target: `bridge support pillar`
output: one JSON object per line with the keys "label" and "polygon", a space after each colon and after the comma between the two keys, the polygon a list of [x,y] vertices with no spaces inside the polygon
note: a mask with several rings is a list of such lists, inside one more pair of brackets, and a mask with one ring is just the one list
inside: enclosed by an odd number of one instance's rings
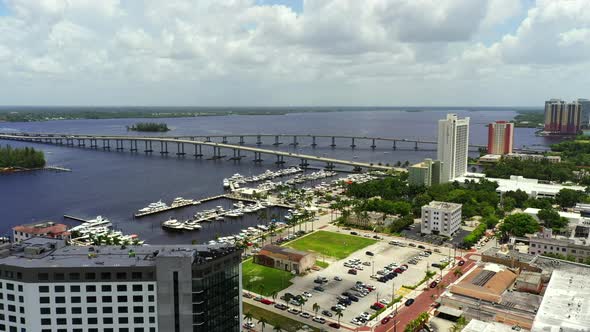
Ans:
{"label": "bridge support pillar", "polygon": [[206,142],[211,142],[211,139],[208,135],[206,138]]}
{"label": "bridge support pillar", "polygon": [[195,138],[196,137],[192,136],[188,138],[192,141],[196,140],[195,139]]}
{"label": "bridge support pillar", "polygon": [[253,161],[257,163],[259,163],[263,161],[263,159],[261,157],[261,153],[255,151],[254,154],[254,159]]}
{"label": "bridge support pillar", "polygon": [[397,142],[395,139],[393,142],[393,148],[392,146],[393,150],[395,150],[398,148],[396,146]]}
{"label": "bridge support pillar", "polygon": [[110,140],[106,139],[103,139],[103,150],[110,150]]}
{"label": "bridge support pillar", "polygon": [[62,145],[63,145],[63,141],[62,138],[57,138],[56,141],[57,144]]}
{"label": "bridge support pillar", "polygon": [[245,136],[240,136],[240,139],[239,144],[241,145],[245,144],[244,137]]}
{"label": "bridge support pillar", "polygon": [[73,138],[69,139],[71,138],[66,138],[66,145],[70,146],[74,146],[74,140]]}
{"label": "bridge support pillar", "polygon": [[370,146],[373,150],[374,149],[376,148],[376,144],[375,139],[372,139],[372,145]]}
{"label": "bridge support pillar", "polygon": [[362,172],[362,168],[360,166],[356,166],[353,168],[353,172],[357,173],[361,173]]}
{"label": "bridge support pillar", "polygon": [[330,146],[332,147],[336,147],[335,141],[335,137],[333,137],[331,138],[332,142]]}
{"label": "bridge support pillar", "polygon": [[293,138],[293,142],[289,145],[295,146],[295,147],[299,144],[297,140],[297,136],[294,135]]}
{"label": "bridge support pillar", "polygon": [[415,142],[414,150],[418,150],[418,142]]}
{"label": "bridge support pillar", "polygon": [[84,147],[85,145],[85,140],[83,139],[77,139],[78,143],[79,148],[80,147]]}
{"label": "bridge support pillar", "polygon": [[124,150],[123,144],[123,140],[116,139],[115,141],[116,143],[116,150],[119,151]]}
{"label": "bridge support pillar", "polygon": [[222,138],[222,142],[223,144],[227,144],[228,143],[227,136],[223,136]]}
{"label": "bridge support pillar", "polygon": [[242,159],[241,150],[239,149],[233,149],[233,158],[232,156],[231,160],[235,160],[240,161]]}
{"label": "bridge support pillar", "polygon": [[316,136],[313,136],[312,138],[312,142],[311,146],[314,147],[318,146],[317,145],[316,142]]}
{"label": "bridge support pillar", "polygon": [[352,141],[352,142],[350,146],[351,147],[354,149],[356,146],[355,142],[355,138],[353,136]]}
{"label": "bridge support pillar", "polygon": [[176,155],[179,156],[184,156],[185,154],[184,143],[177,142],[177,151]]}
{"label": "bridge support pillar", "polygon": [[97,146],[97,139],[92,139],[91,137],[90,142],[90,146],[91,148],[95,148],[96,150]]}
{"label": "bridge support pillar", "polygon": [[275,143],[272,144],[275,146],[277,146],[283,143],[281,142],[280,142],[278,134],[276,137],[275,135]]}
{"label": "bridge support pillar", "polygon": [[277,161],[275,162],[277,165],[281,165],[285,163],[283,159],[283,156],[281,155],[277,155]]}
{"label": "bridge support pillar", "polygon": [[129,140],[130,146],[130,151],[133,152],[137,152],[138,150],[137,145],[137,141],[135,140]]}
{"label": "bridge support pillar", "polygon": [[309,164],[307,160],[302,158],[300,162],[300,165],[299,166],[305,169],[308,169],[306,168],[310,165]]}
{"label": "bridge support pillar", "polygon": [[325,169],[332,170],[333,170],[335,166],[334,165],[332,162],[327,162],[325,168]]}
{"label": "bridge support pillar", "polygon": [[198,158],[203,156],[202,151],[202,145],[198,144],[195,144],[194,147],[194,157],[197,158]]}
{"label": "bridge support pillar", "polygon": [[152,145],[152,141],[146,141],[148,140],[144,141],[145,145],[145,149],[144,152],[147,153],[151,153],[153,152]]}
{"label": "bridge support pillar", "polygon": [[160,154],[165,155],[163,154],[167,154],[169,153],[168,151],[168,147],[167,142],[161,141],[160,142]]}
{"label": "bridge support pillar", "polygon": [[256,145],[262,145],[261,136],[262,135],[257,135],[257,138]]}

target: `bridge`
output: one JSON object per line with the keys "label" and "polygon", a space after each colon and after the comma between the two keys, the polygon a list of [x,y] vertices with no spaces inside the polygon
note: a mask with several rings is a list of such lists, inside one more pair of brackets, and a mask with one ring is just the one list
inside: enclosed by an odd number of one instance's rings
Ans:
{"label": "bridge", "polygon": [[284,164],[284,158],[299,159],[302,167],[309,167],[309,161],[325,162],[327,169],[334,169],[335,165],[351,166],[358,171],[365,169],[406,171],[405,169],[392,167],[388,165],[350,161],[324,157],[260,148],[234,144],[214,142],[210,140],[196,140],[200,136],[167,137],[135,136],[95,135],[15,133],[0,133],[0,139],[13,140],[62,145],[70,147],[87,147],[94,149],[111,150],[111,142],[115,142],[115,151],[125,151],[125,143],[129,144],[127,150],[134,152],[139,152],[138,142],[142,142],[144,147],[143,153],[150,154],[154,152],[153,143],[160,144],[159,154],[169,155],[168,144],[177,144],[176,155],[181,156],[186,155],[185,145],[193,146],[194,150],[193,156],[197,158],[203,157],[203,146],[211,147],[213,155],[210,159],[211,161],[228,157],[222,154],[222,149],[233,151],[233,156],[227,159],[238,161],[246,157],[242,152],[254,152],[254,162],[263,162],[262,155],[271,155],[276,156],[276,165]]}

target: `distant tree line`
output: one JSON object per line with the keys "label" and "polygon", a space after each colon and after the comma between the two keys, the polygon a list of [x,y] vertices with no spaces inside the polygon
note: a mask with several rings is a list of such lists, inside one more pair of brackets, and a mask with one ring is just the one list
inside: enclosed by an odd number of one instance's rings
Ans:
{"label": "distant tree line", "polygon": [[9,146],[4,147],[0,146],[0,168],[12,168],[16,167],[25,168],[37,168],[45,166],[45,160],[44,155],[42,151],[38,151],[33,148],[28,147],[22,148],[13,148]]}
{"label": "distant tree line", "polygon": [[146,123],[137,123],[130,127],[128,125],[127,130],[146,132],[166,132],[170,130],[167,126],[167,124],[165,123],[155,123],[150,122]]}

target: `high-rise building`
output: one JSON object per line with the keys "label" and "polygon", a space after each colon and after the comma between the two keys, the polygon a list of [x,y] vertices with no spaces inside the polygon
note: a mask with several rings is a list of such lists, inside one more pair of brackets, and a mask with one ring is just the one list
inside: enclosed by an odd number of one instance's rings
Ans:
{"label": "high-rise building", "polygon": [[423,161],[419,163],[413,165],[409,167],[408,173],[408,181],[410,185],[419,186],[425,186],[427,187],[432,185],[441,183],[441,173],[442,169],[440,161],[428,158]]}
{"label": "high-rise building", "polygon": [[544,131],[551,134],[572,135],[577,134],[581,127],[582,109],[581,104],[577,101],[570,103],[566,103],[559,99],[552,99],[545,102],[545,116]]}
{"label": "high-rise building", "polygon": [[488,125],[488,143],[487,150],[489,154],[500,155],[512,153],[513,148],[514,126],[513,124],[506,121],[497,121]]}
{"label": "high-rise building", "polygon": [[462,208],[461,204],[433,201],[428,204],[421,207],[421,233],[428,234],[438,234],[450,237],[458,231],[461,225]]}
{"label": "high-rise building", "polygon": [[437,159],[441,161],[442,165],[441,180],[442,183],[450,181],[457,177],[461,176],[467,172],[469,139],[469,117],[460,120],[456,114],[447,114],[446,119],[439,120],[438,126]]}
{"label": "high-rise building", "polygon": [[197,245],[181,246],[65,246],[65,240],[42,238],[32,238],[17,244],[8,244],[0,249],[0,303],[2,308],[0,318],[0,331],[53,332],[57,331],[80,332],[146,332],[241,331],[241,279],[240,250],[235,247],[222,245],[210,246]]}
{"label": "high-rise building", "polygon": [[590,100],[588,99],[579,98],[577,101],[580,105],[581,109],[581,127],[584,128],[590,128]]}

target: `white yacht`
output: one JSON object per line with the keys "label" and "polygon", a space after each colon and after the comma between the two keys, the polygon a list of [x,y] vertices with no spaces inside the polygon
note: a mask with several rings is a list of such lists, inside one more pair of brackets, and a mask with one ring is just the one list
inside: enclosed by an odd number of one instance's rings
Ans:
{"label": "white yacht", "polygon": [[168,205],[160,200],[157,202],[151,203],[146,207],[138,210],[139,213],[145,213],[157,211],[162,210],[168,208]]}
{"label": "white yacht", "polygon": [[100,227],[108,228],[107,229],[112,226],[112,224],[109,219],[104,218],[101,216],[97,216],[95,219],[89,220],[80,225],[74,227],[69,231],[77,231],[79,232],[94,229]]}
{"label": "white yacht", "polygon": [[174,230],[183,230],[184,228],[184,227],[183,223],[178,222],[178,220],[170,218],[170,219],[162,223],[162,227],[167,229]]}
{"label": "white yacht", "polygon": [[228,179],[226,178],[224,178],[223,181],[223,187],[226,189],[230,188],[230,183]]}

